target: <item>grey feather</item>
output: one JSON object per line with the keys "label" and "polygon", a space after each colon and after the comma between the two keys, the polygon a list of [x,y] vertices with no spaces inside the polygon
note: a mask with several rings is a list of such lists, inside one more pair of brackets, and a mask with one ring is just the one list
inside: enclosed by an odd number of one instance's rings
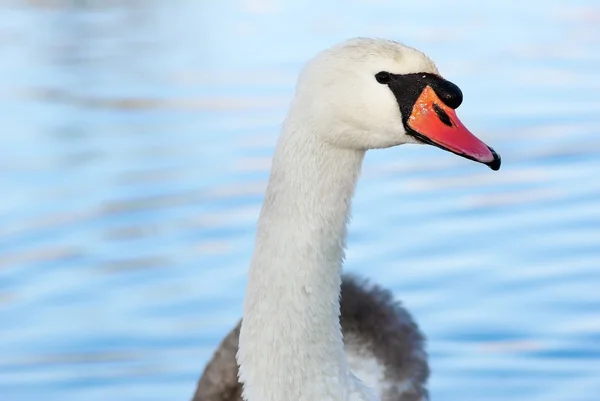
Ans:
{"label": "grey feather", "polygon": [[[377,389],[381,395],[382,401],[423,401],[429,399],[426,385],[429,374],[429,370],[425,348],[425,339],[409,312],[394,300],[390,292],[377,285],[370,284],[367,280],[345,274],[342,279],[340,317],[346,352],[356,349],[360,349],[376,359],[382,369],[387,385]],[[193,401],[241,401],[241,386],[238,382],[236,356],[240,326],[239,322],[223,340],[206,366],[197,386]]]}

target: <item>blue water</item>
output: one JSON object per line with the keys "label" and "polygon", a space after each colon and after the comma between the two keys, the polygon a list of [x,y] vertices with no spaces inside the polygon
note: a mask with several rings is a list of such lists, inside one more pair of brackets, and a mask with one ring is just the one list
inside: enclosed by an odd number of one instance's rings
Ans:
{"label": "blue water", "polygon": [[460,119],[503,156],[503,167],[499,173],[431,147],[407,146],[368,154],[356,198],[346,267],[392,289],[412,311],[429,338],[432,372],[430,386],[433,400],[597,401],[600,393],[600,4],[593,0],[478,1],[325,1],[231,0],[218,2],[138,0],[112,1],[4,1],[0,8],[0,393],[1,401],[50,400],[185,400],[191,398],[197,378],[218,342],[239,319],[254,230],[275,140],[302,63],[319,50],[351,36],[377,36],[401,40],[430,54],[446,77],[461,86],[466,98],[459,111]]}

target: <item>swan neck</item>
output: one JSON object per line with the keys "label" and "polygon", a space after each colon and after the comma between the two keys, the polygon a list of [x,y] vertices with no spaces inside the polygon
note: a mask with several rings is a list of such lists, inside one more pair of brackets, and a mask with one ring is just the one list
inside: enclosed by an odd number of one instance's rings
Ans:
{"label": "swan neck", "polygon": [[288,119],[281,135],[274,155],[270,178],[258,223],[255,248],[250,268],[243,314],[238,359],[241,380],[244,384],[244,398],[248,401],[279,401],[283,399],[306,400],[346,400],[351,389],[351,375],[345,357],[339,318],[340,306],[341,269],[346,239],[346,228],[350,213],[350,206],[365,152],[351,149],[341,149],[320,141],[313,127],[301,126]]}

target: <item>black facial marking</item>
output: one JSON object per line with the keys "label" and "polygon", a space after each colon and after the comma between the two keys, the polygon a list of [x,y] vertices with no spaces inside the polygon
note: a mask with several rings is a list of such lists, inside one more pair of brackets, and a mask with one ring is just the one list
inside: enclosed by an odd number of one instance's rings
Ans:
{"label": "black facial marking", "polygon": [[447,80],[441,79],[436,84],[438,85],[432,87],[440,99],[450,108],[455,109],[459,107],[463,101],[463,97],[462,92],[458,86]]}
{"label": "black facial marking", "polygon": [[451,120],[448,115],[437,103],[433,103],[433,109],[440,120],[441,122],[450,127],[453,125]]}
{"label": "black facial marking", "polygon": [[385,71],[381,71],[375,75],[376,80],[381,84],[388,84],[391,78],[391,74],[390,73]]}
{"label": "black facial marking", "polygon": [[[449,107],[455,109],[462,103],[463,97],[462,93],[459,87],[451,82],[444,79],[437,75],[429,73],[412,73],[410,74],[389,74],[389,80],[387,84],[397,100],[402,116],[405,127],[409,129],[406,125],[407,120],[411,114],[415,103],[426,86],[430,86],[442,102]],[[452,125],[446,113],[440,108],[441,113],[435,111],[441,121],[450,126]]]}

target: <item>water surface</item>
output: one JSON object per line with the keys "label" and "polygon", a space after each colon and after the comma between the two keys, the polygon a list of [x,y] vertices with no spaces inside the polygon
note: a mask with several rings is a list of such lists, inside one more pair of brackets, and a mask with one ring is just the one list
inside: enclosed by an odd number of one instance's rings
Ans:
{"label": "water surface", "polygon": [[428,52],[445,76],[461,86],[466,98],[458,113],[468,126],[503,155],[503,169],[497,172],[430,147],[408,146],[368,154],[355,202],[346,267],[390,288],[415,315],[429,339],[432,368],[432,400],[597,401],[600,390],[600,157],[600,6],[592,0],[453,2],[334,1],[315,3],[298,1],[256,0],[211,2],[179,1],[36,1],[3,1],[0,29],[0,153],[0,392],[2,400],[189,400],[197,379],[214,348],[240,316],[247,266],[274,143],[302,64],[317,51],[350,36],[378,36],[399,40]]}

